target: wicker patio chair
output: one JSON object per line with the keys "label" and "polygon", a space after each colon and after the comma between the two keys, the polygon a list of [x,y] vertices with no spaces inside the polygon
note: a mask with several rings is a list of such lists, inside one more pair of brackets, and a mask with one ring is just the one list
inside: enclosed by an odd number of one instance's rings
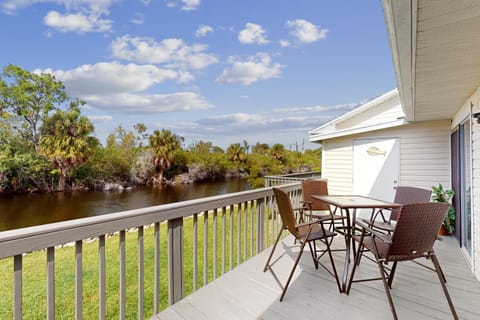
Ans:
{"label": "wicker patio chair", "polygon": [[[416,187],[404,186],[397,186],[395,196],[393,203],[405,204],[425,202],[429,202],[431,198],[431,190]],[[388,232],[392,232],[395,228],[395,224],[398,219],[401,208],[391,209],[388,219],[384,216],[384,211],[378,211],[368,222],[365,218],[364,220],[366,222],[371,224],[369,225],[375,229],[382,230]],[[380,215],[381,219],[377,219]]]}
{"label": "wicker patio chair", "polygon": [[[273,188],[274,193],[283,225],[279,232],[275,243],[264,267],[264,273],[268,270],[273,271],[270,262],[279,241],[284,230],[288,230],[301,245],[297,256],[287,281],[283,288],[282,293],[279,300],[282,301],[298,264],[303,253],[305,245],[308,244],[316,270],[320,265],[335,278],[339,290],[341,293],[341,288],[333,258],[330,249],[330,241],[327,240],[337,235],[325,229],[324,225],[322,220],[300,224],[296,224],[294,212],[288,194],[281,189]],[[332,270],[330,270],[318,260],[327,252],[332,266]],[[326,248],[321,255],[317,255],[316,242],[318,239],[324,244]]]}
{"label": "wicker patio chair", "polygon": [[332,212],[330,205],[313,197],[315,195],[328,195],[328,189],[327,180],[323,179],[321,180],[306,180],[302,181],[302,187],[303,201],[300,201],[303,205],[300,211],[300,222],[302,222],[304,216],[308,216],[309,221],[316,219],[329,219],[332,221],[331,226],[332,226],[336,223],[341,223],[344,227],[344,222],[347,217],[340,214],[336,214],[336,212]]}
{"label": "wicker patio chair", "polygon": [[[359,242],[356,258],[350,277],[347,288],[346,293],[349,294],[353,282],[376,280],[382,280],[387,297],[394,319],[398,319],[391,295],[391,285],[396,269],[397,263],[403,261],[413,261],[420,258],[430,259],[436,272],[442,288],[447,300],[454,319],[458,319],[454,306],[447,289],[439,263],[433,248],[434,243],[437,238],[437,234],[446,213],[449,207],[449,203],[425,203],[407,204],[402,206],[398,220],[395,229],[391,235],[386,234],[372,228],[362,220],[357,223],[362,229],[362,234],[353,238]],[[354,280],[355,272],[363,255],[359,253],[365,249],[373,253],[380,272],[380,278]],[[389,262],[393,262],[392,268],[389,272],[385,266]]]}

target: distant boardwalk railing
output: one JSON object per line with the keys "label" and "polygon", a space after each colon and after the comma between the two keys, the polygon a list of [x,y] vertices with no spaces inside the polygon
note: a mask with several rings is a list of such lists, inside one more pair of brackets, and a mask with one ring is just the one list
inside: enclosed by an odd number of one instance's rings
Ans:
{"label": "distant boardwalk railing", "polygon": [[319,171],[312,171],[314,172],[297,173],[282,175],[270,176],[266,176],[264,177],[265,181],[265,185],[266,187],[270,187],[280,185],[287,184],[300,181],[313,179],[317,178],[321,178],[321,172]]}
{"label": "distant boardwalk railing", "polygon": [[[177,301],[262,251],[273,243],[275,235],[281,226],[271,188],[259,189],[180,202],[39,226],[0,232],[0,269],[4,274],[7,264],[10,277],[9,284],[1,283],[3,292],[10,292],[7,298],[3,297],[0,318],[32,318],[65,319],[99,318],[142,319],[155,315],[168,305]],[[281,187],[289,193],[295,206],[301,200],[301,189],[298,182]],[[28,266],[29,257],[41,255],[38,265]],[[37,292],[31,293],[28,288],[34,280],[41,284],[34,288]],[[65,285],[71,294],[60,293]],[[69,250],[66,259],[62,250]],[[64,248],[65,243],[74,246]],[[93,267],[87,262],[93,260]]]}

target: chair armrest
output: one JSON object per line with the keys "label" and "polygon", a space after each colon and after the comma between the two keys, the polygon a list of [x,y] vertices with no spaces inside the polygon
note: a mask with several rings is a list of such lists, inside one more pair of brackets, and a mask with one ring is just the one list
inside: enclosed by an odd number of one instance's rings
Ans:
{"label": "chair armrest", "polygon": [[372,228],[371,228],[369,224],[365,222],[360,220],[355,223],[362,228],[366,231],[367,231],[374,236],[380,239],[384,242],[389,244],[392,243],[391,239],[388,235],[381,233],[376,230]]}
{"label": "chair armrest", "polygon": [[307,222],[296,224],[296,227],[300,227],[312,225],[316,224],[320,224],[325,221],[330,220],[331,220],[330,217],[325,217],[327,218],[316,219],[315,221]]}

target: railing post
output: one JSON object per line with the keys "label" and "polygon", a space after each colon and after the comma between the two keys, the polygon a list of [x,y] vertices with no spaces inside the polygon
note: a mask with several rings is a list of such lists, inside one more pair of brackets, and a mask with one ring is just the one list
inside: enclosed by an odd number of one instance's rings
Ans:
{"label": "railing post", "polygon": [[169,289],[169,306],[182,299],[184,294],[183,267],[183,218],[175,218],[177,219],[168,220],[168,267]]}
{"label": "railing post", "polygon": [[257,254],[265,249],[264,248],[264,232],[265,228],[264,223],[264,215],[265,209],[264,205],[265,201],[264,199],[259,199],[256,201],[257,219],[257,229],[256,242]]}

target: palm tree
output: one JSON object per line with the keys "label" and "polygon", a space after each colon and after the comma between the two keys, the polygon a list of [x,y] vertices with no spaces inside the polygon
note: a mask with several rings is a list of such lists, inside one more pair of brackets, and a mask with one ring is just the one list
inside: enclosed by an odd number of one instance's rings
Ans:
{"label": "palm tree", "polygon": [[178,153],[181,149],[181,145],[184,139],[178,135],[174,134],[169,130],[162,129],[162,131],[156,130],[149,137],[149,148],[152,153],[152,158],[153,164],[157,174],[154,178],[154,184],[161,184],[163,181],[164,173],[174,164],[175,158]]}
{"label": "palm tree", "polygon": [[85,162],[93,152],[98,143],[97,139],[89,134],[94,132],[94,127],[87,117],[81,116],[80,110],[77,106],[83,102],[76,101],[71,103],[70,109],[66,111],[58,110],[51,116],[45,119],[41,127],[40,151],[52,161],[54,167],[59,170],[58,192],[65,190],[66,180],[69,172],[75,167]]}
{"label": "palm tree", "polygon": [[236,162],[241,163],[245,161],[246,157],[244,149],[239,143],[236,143],[232,144],[228,147],[226,152],[229,160],[233,162]]}
{"label": "palm tree", "polygon": [[280,144],[274,144],[269,151],[271,156],[275,159],[283,163],[286,161],[286,151],[284,145]]}

